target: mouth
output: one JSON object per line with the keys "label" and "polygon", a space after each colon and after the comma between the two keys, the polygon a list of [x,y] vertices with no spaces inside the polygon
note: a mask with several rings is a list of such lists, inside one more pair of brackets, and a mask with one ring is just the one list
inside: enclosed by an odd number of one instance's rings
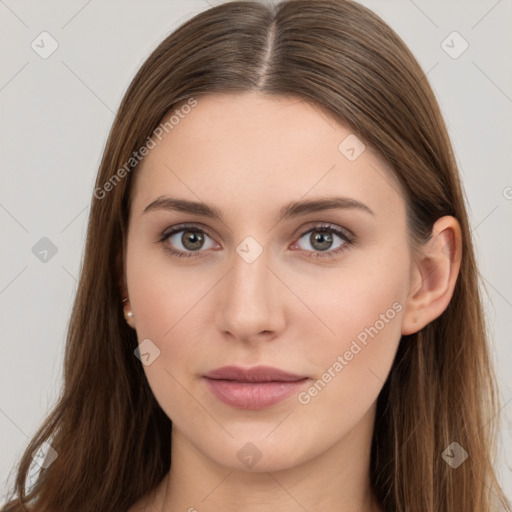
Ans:
{"label": "mouth", "polygon": [[236,366],[226,366],[209,372],[203,376],[210,392],[220,401],[235,408],[251,410],[256,410],[266,408],[283,401],[301,389],[310,380],[308,376],[294,374],[275,368],[267,366],[259,366],[251,368],[243,368]]}

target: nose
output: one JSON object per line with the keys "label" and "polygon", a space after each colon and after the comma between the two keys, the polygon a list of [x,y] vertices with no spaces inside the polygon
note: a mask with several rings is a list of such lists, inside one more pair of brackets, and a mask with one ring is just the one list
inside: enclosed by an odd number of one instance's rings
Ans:
{"label": "nose", "polygon": [[233,264],[231,269],[222,281],[216,318],[217,327],[223,335],[245,342],[253,340],[270,340],[274,338],[282,331],[285,321],[283,304],[279,302],[283,297],[283,285],[269,268],[270,263],[267,250],[263,251],[254,261],[247,260],[235,252],[233,256]]}

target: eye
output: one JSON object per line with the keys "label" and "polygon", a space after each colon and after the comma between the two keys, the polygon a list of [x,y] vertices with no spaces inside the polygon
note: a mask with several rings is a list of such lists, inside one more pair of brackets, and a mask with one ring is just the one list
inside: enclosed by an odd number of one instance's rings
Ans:
{"label": "eye", "polygon": [[348,232],[330,224],[325,224],[316,226],[301,235],[294,246],[304,239],[305,250],[312,253],[307,256],[318,258],[327,257],[332,257],[345,250],[355,242],[352,237]]}
{"label": "eye", "polygon": [[[194,252],[200,252],[201,249],[211,249],[214,245],[213,240],[206,234],[204,230],[197,226],[191,225],[186,226],[176,226],[173,228],[162,233],[160,240],[158,240],[164,244],[167,251],[179,257],[192,257]],[[205,243],[208,239],[209,243]]]}
{"label": "eye", "polygon": [[[322,258],[335,256],[345,250],[351,245],[355,244],[355,239],[351,233],[346,230],[330,224],[323,224],[314,227],[303,233],[291,248],[295,250],[297,245],[304,239],[304,243],[307,247],[298,248],[307,252],[309,257]],[[203,256],[201,249],[211,249],[215,247],[215,244],[211,237],[200,227],[195,225],[178,225],[163,232],[158,240],[164,245],[165,250],[175,256],[182,257]]]}

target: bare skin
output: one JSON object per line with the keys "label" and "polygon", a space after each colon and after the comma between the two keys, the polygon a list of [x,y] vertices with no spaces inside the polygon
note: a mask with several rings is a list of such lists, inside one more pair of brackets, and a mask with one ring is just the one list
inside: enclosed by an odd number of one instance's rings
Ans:
{"label": "bare skin", "polygon": [[[391,367],[402,334],[414,333],[439,316],[448,307],[459,270],[461,244],[459,224],[453,217],[442,217],[434,226],[432,238],[415,257],[407,235],[405,201],[394,176],[381,159],[367,146],[354,160],[354,152],[341,145],[352,131],[315,106],[296,98],[271,98],[255,93],[237,95],[210,95],[199,97],[197,106],[148,154],[136,172],[122,287],[134,316],[127,321],[136,331],[140,343],[147,339],[161,352],[144,370],[156,399],[173,423],[171,468],[156,490],[143,497],[129,512],[146,511],[232,512],[295,511],[377,512],[381,510],[372,494],[369,479],[370,453],[377,398]],[[267,365],[307,377],[302,388],[279,403],[256,410],[234,407],[219,400],[207,387],[204,373],[225,365],[254,366]],[[296,201],[323,200],[334,195],[352,199],[341,208],[317,209],[276,221],[281,208]],[[205,203],[222,212],[222,219],[199,214],[147,206],[163,196]],[[164,230],[186,223],[183,229],[161,241]],[[170,253],[169,249],[190,255],[184,258]],[[342,232],[326,231],[325,224]],[[245,255],[256,256],[250,263]]]}

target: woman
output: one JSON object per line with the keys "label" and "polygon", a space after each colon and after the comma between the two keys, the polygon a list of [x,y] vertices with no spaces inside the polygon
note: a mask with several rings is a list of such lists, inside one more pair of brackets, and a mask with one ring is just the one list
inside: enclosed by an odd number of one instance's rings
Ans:
{"label": "woman", "polygon": [[[84,260],[66,346],[64,389],[60,401],[31,442],[20,462],[15,499],[2,510],[69,511],[274,510],[472,512],[511,510],[492,470],[493,424],[498,406],[477,282],[477,271],[459,176],[446,128],[426,77],[401,39],[379,17],[360,5],[342,0],[291,0],[273,7],[253,2],[229,2],[196,15],[165,39],[144,63],[125,94],[107,143],[94,190]],[[26,495],[24,489],[33,454],[43,470]]]}

